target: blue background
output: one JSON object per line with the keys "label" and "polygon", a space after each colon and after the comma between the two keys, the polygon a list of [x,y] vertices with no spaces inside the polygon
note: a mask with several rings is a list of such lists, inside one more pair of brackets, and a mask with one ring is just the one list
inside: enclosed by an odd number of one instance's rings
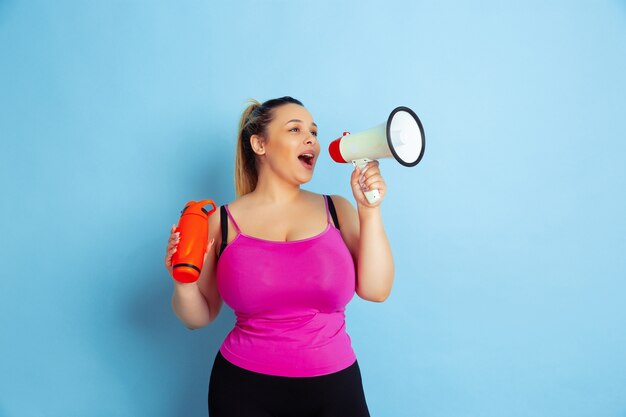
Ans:
{"label": "blue background", "polygon": [[427,144],[423,162],[411,169],[384,158],[379,166],[389,188],[381,209],[397,267],[392,295],[382,304],[354,298],[347,308],[347,327],[361,367],[365,392],[372,416],[547,416],[626,416],[626,162],[626,1],[425,2],[421,1],[33,2],[0,0],[0,220],[1,292],[0,416],[205,416],[208,380],[214,355],[235,320],[227,305],[214,324],[191,332],[174,317],[170,304],[173,285],[162,263],[169,230],[188,199],[212,198],[220,205],[235,199],[233,174],[237,123],[248,98],[267,99],[289,94],[303,101],[319,126],[322,153],[313,180],[302,187],[315,192],[343,195],[355,204],[348,184],[352,167],[333,163],[326,150],[329,142],[346,130],[354,132],[378,125],[398,104],[413,108],[425,125]]}

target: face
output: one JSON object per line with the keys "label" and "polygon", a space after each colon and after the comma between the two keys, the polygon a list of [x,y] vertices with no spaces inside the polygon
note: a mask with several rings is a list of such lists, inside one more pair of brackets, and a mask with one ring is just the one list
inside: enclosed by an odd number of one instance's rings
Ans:
{"label": "face", "polygon": [[251,141],[253,148],[266,167],[260,169],[269,168],[278,175],[292,181],[303,183],[311,179],[315,165],[320,152],[320,146],[317,139],[317,128],[311,115],[305,107],[290,103],[273,109],[274,118],[267,128],[267,138],[261,138],[256,135],[251,136]]}

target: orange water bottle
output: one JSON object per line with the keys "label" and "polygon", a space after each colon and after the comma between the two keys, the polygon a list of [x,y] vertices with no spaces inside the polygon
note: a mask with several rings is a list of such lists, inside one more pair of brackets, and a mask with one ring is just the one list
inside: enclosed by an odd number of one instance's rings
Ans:
{"label": "orange water bottle", "polygon": [[[216,209],[215,203],[211,200],[204,200],[199,202],[189,201],[181,212],[181,217],[175,231],[180,233],[180,238],[176,251],[173,255],[171,260],[173,267],[173,277],[177,282],[188,283],[194,282],[199,278],[208,242],[208,218]],[[210,204],[214,207],[211,211],[207,211],[203,206]]]}

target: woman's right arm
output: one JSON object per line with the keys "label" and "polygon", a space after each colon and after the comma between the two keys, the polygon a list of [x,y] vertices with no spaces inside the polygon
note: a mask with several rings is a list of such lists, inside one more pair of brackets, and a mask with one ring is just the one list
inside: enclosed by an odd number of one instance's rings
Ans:
{"label": "woman's right arm", "polygon": [[[217,243],[220,237],[219,211],[209,216],[209,241],[200,276],[196,282],[190,283],[180,283],[174,279],[174,292],[172,298],[172,307],[177,317],[190,329],[197,329],[208,325],[213,322],[218,315],[223,302],[217,289],[215,275],[217,259],[216,248],[221,246]],[[166,255],[166,267],[172,275],[171,256],[175,252],[177,243],[176,234],[172,232]]]}

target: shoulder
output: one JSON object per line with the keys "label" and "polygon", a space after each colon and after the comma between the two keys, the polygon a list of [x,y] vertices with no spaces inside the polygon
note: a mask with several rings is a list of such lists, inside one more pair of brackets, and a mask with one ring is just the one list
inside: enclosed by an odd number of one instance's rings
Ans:
{"label": "shoulder", "polygon": [[219,229],[221,213],[221,206],[216,204],[216,208],[214,212],[210,215],[208,219],[209,227],[209,240],[213,234]]}
{"label": "shoulder", "polygon": [[[221,231],[222,217],[222,207],[226,205],[231,209],[231,204],[236,202],[237,200],[219,205],[216,204],[216,210],[210,215],[208,220],[209,236],[209,242],[212,238],[215,239],[214,246],[216,252],[219,251],[222,239]],[[227,215],[225,212],[224,214],[226,217]]]}
{"label": "shoulder", "polygon": [[344,197],[340,195],[328,195],[331,199],[339,217],[349,217],[353,214],[357,215],[356,209],[349,200]]}
{"label": "shoulder", "polygon": [[360,234],[360,226],[357,209],[356,209],[349,200],[339,195],[330,195],[337,214],[341,235],[349,250],[355,260],[358,259],[358,245]]}
{"label": "shoulder", "polygon": [[248,193],[247,195],[240,196],[233,200],[222,205],[228,206],[229,211],[234,212],[247,210],[253,203]]}
{"label": "shoulder", "polygon": [[[209,217],[208,225],[209,231],[209,241],[213,238],[215,239],[214,246],[216,253],[218,253],[222,242],[222,235],[221,231],[222,223],[222,207],[227,205],[229,210],[230,211],[234,205],[236,211],[240,205],[241,201],[245,199],[245,195],[230,202],[220,205],[216,205],[216,209]],[[227,216],[224,209],[224,216],[228,217]]]}
{"label": "shoulder", "polygon": [[219,250],[219,246],[221,245],[221,206],[216,204],[216,210],[209,216],[208,221],[208,240],[215,239],[213,248],[217,254]]}

